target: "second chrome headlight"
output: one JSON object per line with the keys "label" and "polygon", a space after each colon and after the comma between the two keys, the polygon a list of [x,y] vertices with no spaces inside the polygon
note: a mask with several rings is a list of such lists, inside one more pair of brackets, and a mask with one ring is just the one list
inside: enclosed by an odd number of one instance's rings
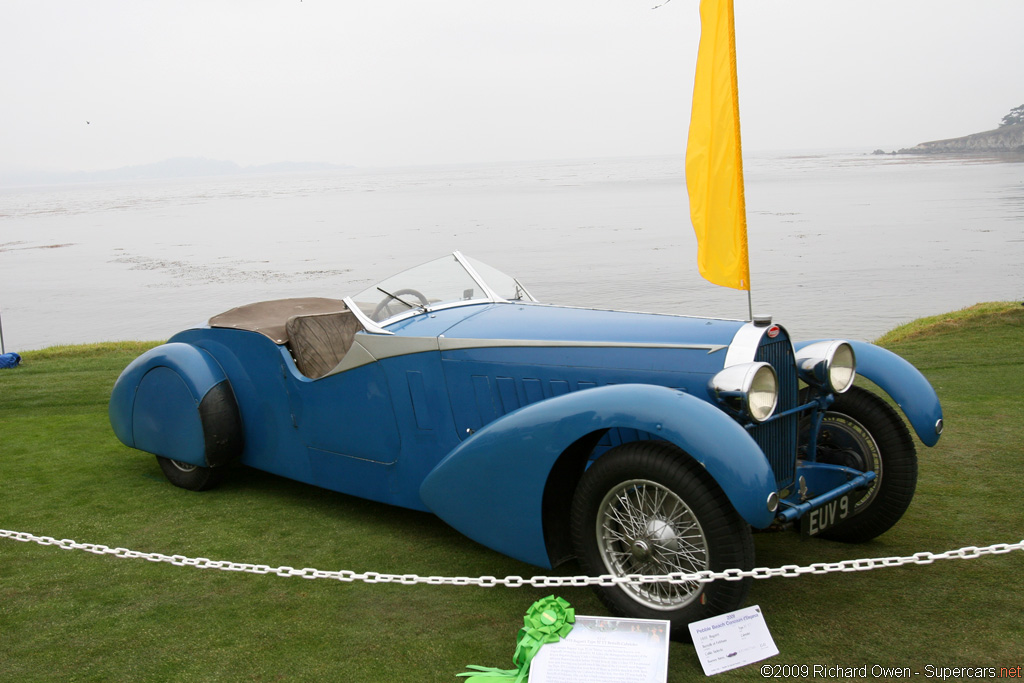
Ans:
{"label": "second chrome headlight", "polygon": [[823,388],[835,393],[844,393],[852,385],[856,376],[856,360],[852,346],[844,341],[835,340],[818,342],[803,347],[797,354],[796,363],[801,378],[809,384]]}

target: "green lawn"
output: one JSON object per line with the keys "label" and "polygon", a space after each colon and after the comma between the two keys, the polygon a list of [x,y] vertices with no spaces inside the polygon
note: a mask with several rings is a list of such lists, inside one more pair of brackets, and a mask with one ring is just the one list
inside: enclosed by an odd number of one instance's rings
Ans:
{"label": "green lawn", "polygon": [[[245,681],[453,681],[466,664],[508,667],[524,610],[552,590],[350,583],[215,571],[102,556],[0,538],[0,681],[240,680]],[[105,415],[109,392],[120,370],[148,345],[124,343],[25,352],[21,368],[0,371],[0,528],[136,550],[261,564],[445,576],[532,575],[540,572],[471,542],[430,515],[390,508],[241,468],[214,492],[190,493],[167,484],[153,457],[125,448],[114,438]],[[917,365],[934,384],[944,405],[946,432],[936,448],[919,447],[920,478],[915,502],[897,527],[866,545],[847,545],[781,533],[755,535],[758,567],[904,555],[1024,540],[1020,479],[1024,473],[1024,401],[1024,307],[1002,303],[946,316],[898,332],[885,344]],[[924,675],[926,666],[1016,666],[1023,663],[1024,551],[1009,554],[871,571],[755,580],[748,603],[761,605],[780,653],[771,663],[840,666],[908,666]],[[703,680],[704,676],[691,645],[671,644],[669,681]],[[587,588],[560,589],[580,614],[603,614],[602,606]],[[762,680],[758,664],[715,677],[719,680]],[[574,564],[556,573],[580,573]]]}

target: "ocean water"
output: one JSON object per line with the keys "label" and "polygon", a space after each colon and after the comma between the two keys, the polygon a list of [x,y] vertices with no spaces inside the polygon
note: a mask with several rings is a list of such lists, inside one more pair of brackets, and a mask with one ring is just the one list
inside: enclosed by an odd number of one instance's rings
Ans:
{"label": "ocean water", "polygon": [[[160,340],[238,304],[292,296],[345,296],[400,270],[457,249],[518,277],[542,301],[583,306],[743,319],[748,315],[747,293],[711,285],[696,273],[696,242],[689,222],[682,156],[353,170],[302,175],[216,178],[0,189],[0,317],[6,350],[28,350],[59,344],[129,339]],[[1024,162],[834,153],[747,154],[745,162],[753,310],[771,314],[797,338],[837,337],[870,340],[903,322],[985,301],[1024,299]]]}

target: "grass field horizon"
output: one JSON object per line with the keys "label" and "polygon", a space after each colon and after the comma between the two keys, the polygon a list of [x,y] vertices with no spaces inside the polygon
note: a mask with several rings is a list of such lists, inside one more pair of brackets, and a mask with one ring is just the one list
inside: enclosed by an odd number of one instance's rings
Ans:
{"label": "grass field horizon", "polygon": [[[454,681],[467,664],[509,667],[522,615],[532,602],[553,592],[568,600],[579,614],[607,614],[590,589],[504,588],[348,583],[196,569],[102,556],[0,538],[0,679],[33,681],[226,680],[269,681]],[[576,575],[582,572],[574,562],[547,573],[489,550],[460,535],[432,515],[377,504],[239,467],[217,490],[197,494],[175,488],[164,479],[153,457],[121,446],[112,433],[105,414],[111,386],[125,365],[156,342],[115,342],[25,351],[21,368],[0,371],[0,528],[147,552],[269,565],[434,576]],[[1024,311],[1019,302],[999,302],[914,321],[885,334],[878,342],[910,360],[929,378],[943,403],[946,431],[936,448],[918,447],[920,473],[916,497],[900,524],[870,543],[851,545],[781,533],[755,534],[758,568],[909,555],[1023,540],[1019,476],[1024,470],[1024,406],[1018,397],[1024,381]],[[765,663],[897,668],[1019,666],[1024,648],[1018,617],[1024,607],[1024,552],[875,570],[754,581],[748,603],[760,605],[781,654]],[[668,681],[705,680],[692,645],[672,643]],[[759,664],[717,676],[717,680],[762,680]]]}

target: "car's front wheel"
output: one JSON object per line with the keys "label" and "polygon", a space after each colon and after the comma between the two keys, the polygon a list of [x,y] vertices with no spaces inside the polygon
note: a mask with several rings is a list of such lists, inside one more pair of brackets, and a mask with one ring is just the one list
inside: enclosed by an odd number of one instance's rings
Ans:
{"label": "car's front wheel", "polygon": [[168,480],[176,486],[193,491],[203,491],[214,487],[222,481],[225,468],[215,468],[203,467],[171,459],[161,456],[156,456],[161,469]]}
{"label": "car's front wheel", "polygon": [[[839,395],[824,415],[816,451],[818,461],[846,466],[861,471],[875,471],[876,478],[855,503],[853,516],[820,535],[825,538],[847,542],[863,542],[876,537],[889,529],[904,515],[915,493],[917,477],[917,462],[916,449],[907,427],[896,411],[880,397],[859,387],[851,387],[847,392]],[[802,440],[807,438],[805,424]]]}
{"label": "car's front wheel", "polygon": [[[678,572],[692,573],[704,570],[751,569],[754,563],[754,549],[749,525],[739,516],[722,491],[701,466],[677,448],[664,442],[635,442],[617,447],[602,456],[586,471],[574,495],[571,518],[573,541],[579,562],[589,575],[665,575]],[[689,640],[688,623],[740,608],[745,600],[752,580],[747,578],[738,581],[630,583],[596,587],[599,597],[613,612],[626,617],[671,620],[675,639]]]}

